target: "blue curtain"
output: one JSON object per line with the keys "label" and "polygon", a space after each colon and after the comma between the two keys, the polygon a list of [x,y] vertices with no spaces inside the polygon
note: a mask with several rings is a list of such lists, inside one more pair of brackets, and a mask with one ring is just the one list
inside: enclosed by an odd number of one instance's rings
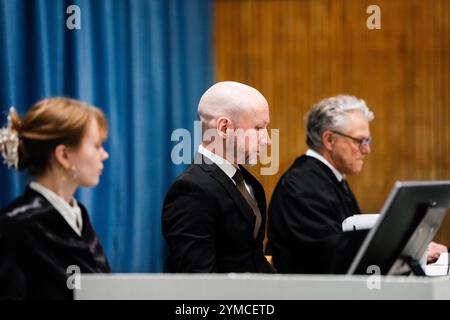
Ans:
{"label": "blue curtain", "polygon": [[[186,128],[192,132],[199,98],[212,81],[212,4],[209,0],[0,0],[0,123],[5,124],[7,110],[14,105],[21,115],[35,102],[45,97],[63,95],[86,101],[103,109],[109,121],[110,133],[106,147],[110,154],[99,186],[93,189],[80,189],[76,197],[88,208],[94,225],[115,272],[162,272],[165,245],[162,237],[160,220],[162,203],[168,186],[185,167],[172,164],[170,154],[175,142],[171,142],[171,132],[178,128]],[[0,207],[4,206],[23,191],[28,178],[1,165],[0,172]],[[65,13],[70,4],[80,7],[81,28],[71,30],[66,27],[66,20],[75,12]]]}

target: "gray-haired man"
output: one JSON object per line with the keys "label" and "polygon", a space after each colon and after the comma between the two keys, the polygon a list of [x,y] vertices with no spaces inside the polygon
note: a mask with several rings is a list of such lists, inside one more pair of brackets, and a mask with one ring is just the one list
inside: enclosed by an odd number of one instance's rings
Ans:
{"label": "gray-haired man", "polygon": [[274,266],[281,273],[340,273],[346,271],[347,264],[367,233],[365,232],[342,233],[342,223],[347,217],[360,213],[358,203],[345,180],[345,175],[360,172],[363,166],[364,159],[370,152],[370,144],[372,140],[370,136],[369,123],[373,118],[373,114],[367,107],[364,101],[351,96],[343,95],[322,100],[312,107],[307,117],[307,143],[309,148],[305,155],[300,156],[281,178],[273,194],[269,209],[269,250],[273,257]]}
{"label": "gray-haired man", "polygon": [[[309,148],[305,154],[299,157],[281,178],[273,194],[269,208],[269,251],[272,255],[275,268],[281,273],[345,273],[348,267],[368,231],[342,232],[342,223],[347,217],[361,213],[357,200],[345,180],[345,176],[358,173],[362,170],[364,159],[370,152],[371,139],[369,123],[374,117],[364,101],[348,95],[341,95],[322,100],[312,107],[307,117],[307,144]],[[441,252],[446,251],[446,247],[432,243],[428,255],[429,261],[435,260]]]}

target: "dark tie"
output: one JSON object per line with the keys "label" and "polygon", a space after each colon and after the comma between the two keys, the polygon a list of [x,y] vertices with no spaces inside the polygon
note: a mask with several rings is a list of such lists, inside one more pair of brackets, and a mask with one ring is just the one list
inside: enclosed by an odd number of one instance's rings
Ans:
{"label": "dark tie", "polygon": [[345,179],[342,179],[340,183],[343,189],[347,195],[351,195],[350,187],[349,186]]}
{"label": "dark tie", "polygon": [[350,187],[345,179],[342,179],[340,183],[341,186],[345,193],[349,198],[351,201],[354,208],[352,209],[355,210],[355,214],[362,212],[360,211],[358,203],[353,193],[350,188]]}
{"label": "dark tie", "polygon": [[256,239],[260,228],[261,227],[262,217],[256,201],[255,200],[250,194],[247,189],[245,185],[244,179],[240,170],[238,169],[235,174],[234,173],[233,179],[236,183],[236,185],[243,196],[247,202],[250,206],[256,218],[256,220],[253,235],[254,239]]}

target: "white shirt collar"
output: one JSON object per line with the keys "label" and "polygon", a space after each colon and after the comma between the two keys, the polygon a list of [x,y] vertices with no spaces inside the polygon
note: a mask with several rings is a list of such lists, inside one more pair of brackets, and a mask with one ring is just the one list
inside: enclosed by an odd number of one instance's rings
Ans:
{"label": "white shirt collar", "polygon": [[[70,226],[80,237],[81,235],[82,225],[82,221],[81,210],[76,201],[74,197],[73,202],[73,206],[70,206],[66,201],[51,190],[38,183],[33,181],[29,185],[30,188],[34,190],[40,194],[49,201],[52,206],[58,211]],[[79,228],[77,225],[78,222]]]}
{"label": "white shirt collar", "polygon": [[323,163],[330,168],[336,177],[339,182],[341,182],[342,179],[344,179],[344,175],[342,174],[332,165],[321,155],[317,152],[311,149],[308,149],[306,153],[306,155],[317,159]]}
{"label": "white shirt collar", "polygon": [[198,152],[203,155],[205,156],[218,166],[234,183],[233,177],[237,170],[237,168],[230,163],[230,162],[220,156],[217,155],[205,148],[201,145],[199,145]]}

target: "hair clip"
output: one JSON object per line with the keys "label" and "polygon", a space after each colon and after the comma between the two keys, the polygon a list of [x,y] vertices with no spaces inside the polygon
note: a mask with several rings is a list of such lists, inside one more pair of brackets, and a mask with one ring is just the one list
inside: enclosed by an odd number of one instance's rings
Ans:
{"label": "hair clip", "polygon": [[1,154],[4,159],[4,163],[9,167],[7,168],[13,167],[17,170],[18,169],[19,157],[18,149],[19,147],[19,136],[17,131],[13,128],[12,123],[12,115],[16,112],[13,106],[9,110],[6,127],[0,128],[0,148]]}

